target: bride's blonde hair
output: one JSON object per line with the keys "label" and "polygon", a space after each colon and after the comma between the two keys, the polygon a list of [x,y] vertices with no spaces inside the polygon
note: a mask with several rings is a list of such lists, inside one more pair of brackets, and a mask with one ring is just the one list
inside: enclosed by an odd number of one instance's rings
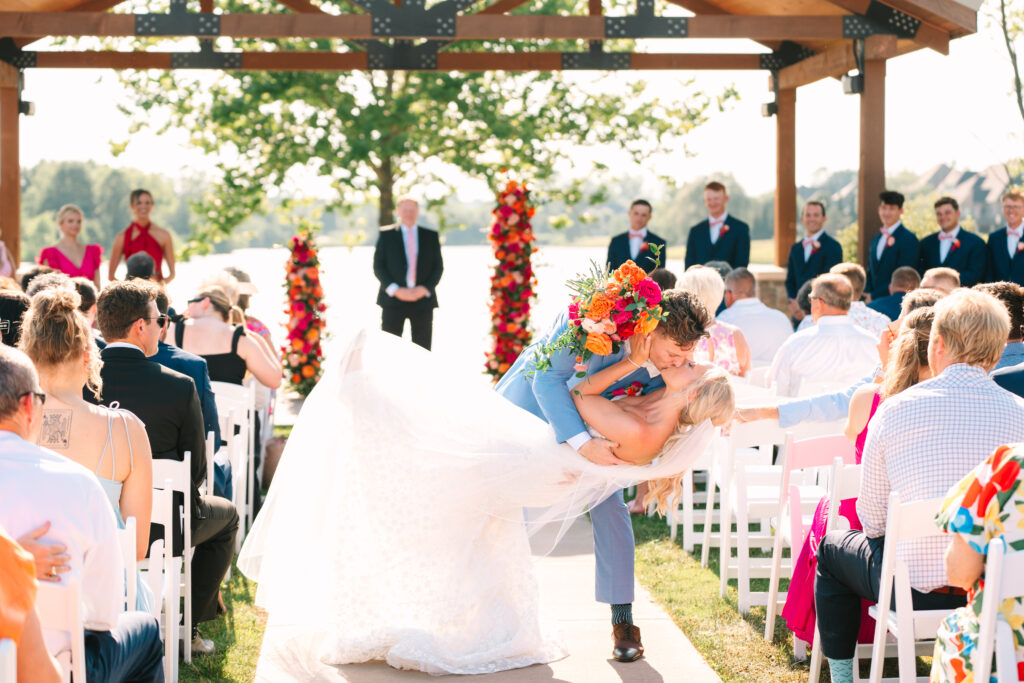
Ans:
{"label": "bride's blonde hair", "polygon": [[[676,428],[660,451],[659,456],[669,453],[676,444],[685,437],[685,433],[688,428],[699,424],[708,419],[717,427],[723,426],[731,422],[735,409],[735,396],[726,371],[717,367],[709,370],[687,390],[695,393],[680,412]],[[674,477],[650,480],[649,489],[643,500],[645,508],[655,501],[657,514],[665,515],[680,489],[683,472]]]}

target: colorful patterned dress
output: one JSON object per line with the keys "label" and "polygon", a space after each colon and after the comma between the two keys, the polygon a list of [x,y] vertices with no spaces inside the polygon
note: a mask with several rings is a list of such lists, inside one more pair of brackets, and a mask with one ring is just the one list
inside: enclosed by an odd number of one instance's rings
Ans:
{"label": "colorful patterned dress", "polygon": [[724,369],[729,373],[739,377],[741,369],[735,346],[735,334],[740,328],[730,324],[717,321],[708,329],[709,337],[702,338],[699,342],[694,354],[695,360],[707,362],[710,358],[709,344],[713,344],[714,352],[713,364]]}
{"label": "colorful patterned dress", "polygon": [[[986,554],[990,540],[1003,537],[1011,551],[1024,549],[1024,492],[1021,485],[1021,469],[1024,462],[1024,445],[1001,446],[989,458],[951,489],[936,519],[938,526],[947,533],[957,533],[975,552]],[[974,680],[971,658],[972,652],[977,644],[985,580],[979,579],[968,594],[967,606],[958,609],[942,621],[938,628],[930,681],[959,683]],[[1024,677],[1024,607],[1019,597],[1004,602],[999,609],[1014,630],[1018,679]]]}

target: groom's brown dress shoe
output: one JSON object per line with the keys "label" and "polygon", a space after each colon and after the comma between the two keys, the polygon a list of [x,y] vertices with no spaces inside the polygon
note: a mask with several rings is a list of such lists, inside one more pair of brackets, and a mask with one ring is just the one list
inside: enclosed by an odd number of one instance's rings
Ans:
{"label": "groom's brown dress shoe", "polygon": [[631,662],[637,660],[643,655],[644,651],[641,641],[640,629],[636,625],[625,623],[620,623],[613,626],[613,657],[620,662]]}

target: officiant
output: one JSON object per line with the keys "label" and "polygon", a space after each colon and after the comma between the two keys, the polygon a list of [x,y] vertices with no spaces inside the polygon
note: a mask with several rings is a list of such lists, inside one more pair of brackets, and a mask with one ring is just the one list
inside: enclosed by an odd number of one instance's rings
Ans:
{"label": "officiant", "polygon": [[[610,270],[614,271],[628,260],[632,260],[649,274],[660,265],[664,266],[666,258],[666,240],[648,230],[647,225],[652,217],[652,206],[647,200],[637,199],[631,204],[628,215],[630,224],[630,229],[613,237],[608,248],[607,262]],[[659,259],[655,259],[652,246],[660,248]]]}
{"label": "officiant", "polygon": [[403,336],[405,321],[409,320],[412,342],[427,349],[431,348],[433,310],[438,307],[435,289],[444,271],[438,232],[418,224],[419,202],[411,197],[401,197],[396,204],[397,223],[381,227],[374,255],[374,273],[380,284],[377,302],[382,309],[382,330],[397,336]]}

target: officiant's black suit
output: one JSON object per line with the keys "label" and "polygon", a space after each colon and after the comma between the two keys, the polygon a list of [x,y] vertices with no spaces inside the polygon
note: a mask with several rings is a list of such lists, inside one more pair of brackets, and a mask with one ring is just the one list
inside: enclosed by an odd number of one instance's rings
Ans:
{"label": "officiant's black suit", "polygon": [[[193,595],[193,619],[195,623],[215,619],[219,585],[232,561],[238,517],[234,504],[224,498],[199,495],[198,486],[206,477],[206,461],[204,423],[200,402],[192,379],[147,358],[139,348],[109,347],[102,351],[102,394],[99,402],[90,392],[85,398],[108,406],[115,401],[134,414],[144,423],[154,459],[183,460],[186,450],[191,454],[191,479],[192,543],[195,549],[192,561]],[[175,555],[181,555],[184,534],[176,527],[173,544]],[[158,524],[154,527],[150,543],[163,532]],[[184,501],[175,494],[175,502],[180,505]]]}
{"label": "officiant's black suit", "polygon": [[408,265],[402,231],[399,224],[381,227],[374,255],[374,273],[380,284],[377,303],[382,309],[382,330],[397,336],[402,336],[405,320],[409,320],[413,342],[429,350],[431,346],[433,309],[438,307],[435,289],[439,282],[443,271],[443,263],[438,233],[428,228],[417,226],[416,284],[427,288],[430,295],[414,302],[402,301],[387,294],[386,289],[393,283],[406,287]]}

